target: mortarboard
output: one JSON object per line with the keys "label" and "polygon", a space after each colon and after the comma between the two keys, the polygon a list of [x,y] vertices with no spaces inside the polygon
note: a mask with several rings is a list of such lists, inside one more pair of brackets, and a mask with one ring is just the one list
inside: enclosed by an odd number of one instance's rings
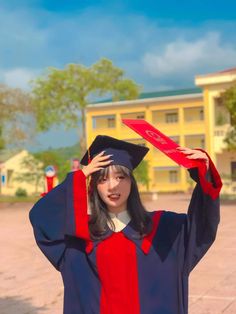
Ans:
{"label": "mortarboard", "polygon": [[83,165],[88,165],[91,159],[92,159],[98,154],[103,151],[105,151],[105,155],[112,154],[112,158],[113,162],[110,164],[117,165],[121,165],[126,167],[132,170],[136,168],[143,159],[149,150],[149,148],[139,145],[131,143],[121,140],[108,136],[104,135],[98,135],[92,143],[83,157],[80,162]]}

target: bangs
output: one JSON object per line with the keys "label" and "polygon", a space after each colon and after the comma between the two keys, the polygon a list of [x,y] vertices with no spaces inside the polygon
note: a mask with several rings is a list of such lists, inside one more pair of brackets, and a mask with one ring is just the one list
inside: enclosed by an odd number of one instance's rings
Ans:
{"label": "bangs", "polygon": [[97,173],[96,180],[98,180],[98,181],[105,177],[105,179],[108,175],[110,170],[113,170],[115,172],[120,173],[126,177],[131,177],[131,172],[127,167],[119,165],[112,165],[107,167],[103,169],[102,169]]}

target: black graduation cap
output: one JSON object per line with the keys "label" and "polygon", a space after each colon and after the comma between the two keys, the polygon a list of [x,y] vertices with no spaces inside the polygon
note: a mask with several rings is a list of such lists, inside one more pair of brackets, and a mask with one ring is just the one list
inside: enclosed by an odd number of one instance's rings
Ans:
{"label": "black graduation cap", "polygon": [[149,150],[149,148],[131,143],[108,136],[104,135],[98,135],[92,143],[88,150],[83,157],[80,162],[83,165],[88,165],[91,160],[98,154],[103,151],[105,151],[104,155],[112,154],[113,156],[110,158],[114,161],[111,164],[124,166],[132,170],[136,168],[142,160]]}

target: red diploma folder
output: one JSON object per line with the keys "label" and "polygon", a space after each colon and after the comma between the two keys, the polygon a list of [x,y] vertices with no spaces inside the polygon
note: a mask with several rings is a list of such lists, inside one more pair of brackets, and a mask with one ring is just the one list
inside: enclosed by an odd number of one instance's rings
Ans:
{"label": "red diploma folder", "polygon": [[138,119],[122,119],[122,122],[144,138],[178,164],[183,166],[187,168],[192,168],[200,166],[200,161],[192,160],[188,159],[182,152],[175,149],[180,146],[153,126],[144,120]]}

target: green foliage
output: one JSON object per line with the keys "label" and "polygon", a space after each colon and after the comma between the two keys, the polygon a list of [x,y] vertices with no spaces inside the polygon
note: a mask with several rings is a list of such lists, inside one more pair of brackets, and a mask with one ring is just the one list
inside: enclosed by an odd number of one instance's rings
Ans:
{"label": "green foliage", "polygon": [[228,132],[226,136],[225,141],[227,143],[228,149],[232,150],[236,150],[236,81],[235,81],[233,86],[232,86],[225,91],[220,95],[220,99],[227,109],[229,111],[231,123],[231,127]]}
{"label": "green foliage", "polygon": [[230,114],[231,119],[231,123],[233,127],[236,127],[236,81],[233,86],[229,88],[220,95],[221,100],[228,110]]}
{"label": "green foliage", "polygon": [[217,114],[216,120],[216,124],[217,126],[221,126],[227,123],[227,117],[221,112]]}
{"label": "green foliage", "polygon": [[235,204],[236,204],[236,195],[234,194],[221,194],[221,203],[223,200],[223,203],[231,202]]}
{"label": "green foliage", "polygon": [[79,144],[75,144],[74,146],[55,149],[52,149],[40,152],[34,154],[35,158],[41,162],[42,164],[41,168],[44,172],[44,170],[48,165],[52,165],[56,167],[57,172],[57,176],[60,182],[63,180],[68,172],[71,171],[71,159],[74,158],[78,158],[80,155],[80,151]]}
{"label": "green foliage", "polygon": [[31,137],[32,138],[34,127],[33,121],[34,113],[30,104],[28,95],[19,89],[11,88],[5,85],[0,84],[0,149],[5,148],[6,144],[10,145],[19,146]]}
{"label": "green foliage", "polygon": [[0,126],[0,150],[4,149],[5,147],[5,141],[3,137],[3,130],[1,129],[3,129],[1,125]]}
{"label": "green foliage", "polygon": [[37,193],[40,182],[41,181],[42,181],[43,176],[42,163],[32,155],[29,155],[23,159],[21,163],[21,166],[24,171],[17,174],[16,178],[14,180],[21,182],[25,182],[33,184],[35,187],[35,193]]}
{"label": "green foliage", "polygon": [[228,150],[233,151],[235,151],[236,149],[236,128],[234,128],[236,127],[232,128],[228,131],[224,140],[225,143],[227,144]]}
{"label": "green foliage", "polygon": [[26,190],[22,188],[18,188],[15,193],[15,196],[20,197],[26,197],[27,195],[27,191]]}
{"label": "green foliage", "polygon": [[79,122],[79,111],[81,114],[81,120],[82,124],[79,124],[82,132],[80,145],[85,150],[85,111],[86,105],[90,102],[88,97],[101,96],[111,93],[113,100],[124,99],[133,99],[138,97],[140,87],[130,79],[124,78],[124,71],[114,66],[110,60],[106,59],[102,59],[88,68],[79,64],[68,64],[65,69],[61,70],[54,68],[49,68],[46,77],[38,78],[33,82],[32,95],[32,103],[35,111],[37,128],[38,131],[47,131],[51,126],[63,124],[67,128],[77,128]]}
{"label": "green foliage", "polygon": [[17,202],[17,203],[22,202],[27,203],[25,202],[32,204],[36,203],[40,198],[40,197],[39,193],[38,195],[32,195],[24,197],[23,196],[19,197],[18,197],[14,195],[11,196],[7,195],[1,195],[0,201],[0,205],[2,203],[8,203],[13,204]]}
{"label": "green foliage", "polygon": [[146,186],[147,190],[149,190],[149,182],[150,180],[148,176],[148,161],[145,160],[144,159],[134,171],[134,175],[137,182],[142,184]]}

